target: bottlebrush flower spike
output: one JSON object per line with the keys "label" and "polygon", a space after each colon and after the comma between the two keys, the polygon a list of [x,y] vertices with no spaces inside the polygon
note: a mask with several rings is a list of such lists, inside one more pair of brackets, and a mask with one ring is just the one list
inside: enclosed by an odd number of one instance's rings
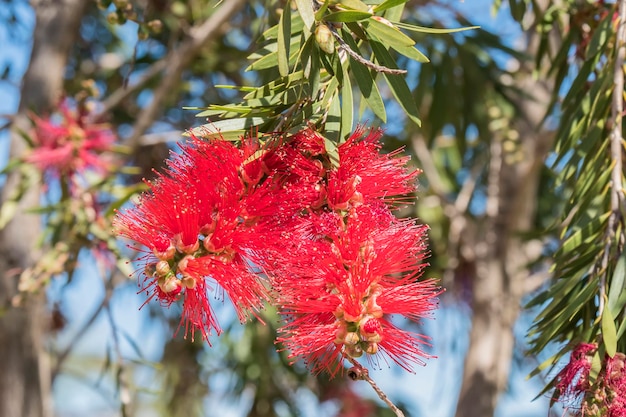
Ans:
{"label": "bottlebrush flower spike", "polygon": [[90,124],[84,114],[77,114],[70,109],[68,103],[62,103],[60,107],[61,124],[54,123],[52,118],[42,118],[36,115],[32,116],[35,126],[33,139],[36,147],[25,157],[25,161],[34,164],[42,171],[56,176],[69,175],[89,169],[105,170],[108,166],[100,154],[109,149],[115,141],[115,137],[108,125],[100,124]]}
{"label": "bottlebrush flower spike", "polygon": [[613,357],[606,355],[600,364],[600,371],[595,378],[591,378],[592,359],[597,350],[596,344],[582,343],[575,347],[571,354],[569,363],[562,369],[555,379],[556,384],[555,400],[567,403],[577,410],[574,415],[594,417],[626,417],[626,355],[618,351]]}
{"label": "bottlebrush flower spike", "polygon": [[[358,127],[346,142],[340,145],[338,149],[340,164],[335,174],[330,176],[328,185],[329,191],[329,203],[333,200],[330,197],[333,193],[332,189],[343,189],[349,193],[354,189],[352,199],[357,200],[363,198],[367,201],[382,199],[388,204],[399,203],[412,199],[408,195],[416,191],[417,187],[417,177],[421,171],[417,170],[410,171],[407,167],[408,156],[399,156],[403,149],[398,149],[390,153],[385,154],[381,153],[382,146],[380,141],[384,132],[380,129]],[[332,204],[342,203],[339,201]]]}
{"label": "bottlebrush flower spike", "polygon": [[[214,283],[227,293],[242,321],[246,319],[249,312],[255,313],[268,297],[265,287],[248,262],[248,248],[255,246],[255,219],[248,216],[244,200],[255,190],[242,176],[245,159],[244,152],[231,143],[224,141],[205,142],[194,139],[190,144],[182,145],[182,152],[168,161],[168,169],[149,185],[151,192],[144,195],[136,206],[118,214],[115,221],[116,232],[150,249],[141,260],[145,263],[146,288],[166,306],[183,297],[183,321],[188,332],[199,329],[205,339],[212,331],[221,332],[209,304],[206,292]],[[257,198],[258,204],[263,204],[263,198]]]}
{"label": "bottlebrush flower spike", "polygon": [[[436,297],[441,292],[433,280],[419,281],[426,252],[425,238],[426,226],[421,226],[410,220],[397,220],[384,205],[362,205],[351,209],[346,217],[339,214],[333,215],[338,227],[329,227],[329,218],[326,214],[303,219],[300,238],[293,238],[286,252],[293,253],[293,259],[277,272],[278,306],[287,323],[281,330],[279,339],[291,353],[291,358],[303,358],[313,372],[326,371],[333,376],[341,370],[344,357],[356,358],[365,355],[370,362],[378,363],[379,358],[387,356],[407,370],[412,370],[412,364],[424,364],[422,359],[430,356],[422,349],[428,342],[428,337],[400,329],[392,323],[392,315],[399,315],[415,321],[428,316],[436,306]],[[311,230],[325,230],[329,235],[313,235]],[[319,221],[326,223],[309,227],[306,223]]]}

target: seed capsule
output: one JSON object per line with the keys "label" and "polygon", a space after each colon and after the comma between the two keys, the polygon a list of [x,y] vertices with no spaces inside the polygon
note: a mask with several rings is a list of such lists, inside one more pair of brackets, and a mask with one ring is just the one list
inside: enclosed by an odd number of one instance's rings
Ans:
{"label": "seed capsule", "polygon": [[315,39],[319,46],[325,53],[329,54],[333,54],[335,50],[335,41],[332,32],[325,24],[321,24],[316,27],[315,34]]}

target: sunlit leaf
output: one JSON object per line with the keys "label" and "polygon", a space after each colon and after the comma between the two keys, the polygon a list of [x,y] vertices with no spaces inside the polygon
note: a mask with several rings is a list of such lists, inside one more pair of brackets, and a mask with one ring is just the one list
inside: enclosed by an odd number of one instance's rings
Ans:
{"label": "sunlit leaf", "polygon": [[[421,121],[419,118],[416,104],[410,90],[403,77],[400,75],[384,73],[383,75],[387,81],[394,96],[411,120],[421,127]],[[393,59],[387,50],[378,42],[372,40],[371,45],[375,55],[381,64],[389,68],[397,68],[397,67]]]}
{"label": "sunlit leaf", "polygon": [[[372,74],[364,65],[350,57],[350,67],[359,88],[372,112],[384,122],[386,122],[386,113],[384,103]],[[346,41],[351,48],[357,52],[358,48],[355,42],[349,35],[344,32]]]}
{"label": "sunlit leaf", "polygon": [[277,43],[278,47],[277,51],[278,57],[278,68],[281,76],[287,76],[289,73],[289,58],[290,50],[291,28],[291,10],[289,2],[288,2],[281,15],[279,22],[280,29],[278,33]]}
{"label": "sunlit leaf", "polygon": [[411,46],[415,45],[415,41],[403,33],[398,29],[381,22],[373,18],[369,18],[364,26],[365,31],[373,35],[380,41],[385,43],[386,45],[394,48],[398,46]]}
{"label": "sunlit leaf", "polygon": [[378,5],[374,6],[374,12],[379,13],[393,7],[398,6],[404,4],[408,2],[408,0],[387,0]]}
{"label": "sunlit leaf", "polygon": [[265,123],[268,119],[257,117],[252,117],[250,118],[236,118],[209,123],[201,126],[192,128],[190,131],[183,134],[186,136],[194,135],[203,138],[226,133],[232,131],[246,131],[250,128]]}
{"label": "sunlit leaf", "polygon": [[343,82],[341,88],[341,119],[340,142],[344,141],[351,132],[353,124],[353,117],[354,105],[352,88],[348,71],[348,66],[347,63],[344,67],[344,71]]}
{"label": "sunlit leaf", "polygon": [[602,315],[602,339],[607,353],[611,358],[614,357],[617,349],[617,333],[614,320],[609,308],[604,308]]}
{"label": "sunlit leaf", "polygon": [[366,12],[370,10],[369,9],[368,5],[363,2],[359,0],[340,0],[341,6],[349,8],[354,10],[358,10]]}
{"label": "sunlit leaf", "polygon": [[328,14],[324,16],[324,20],[330,22],[355,22],[364,20],[369,18],[373,15],[371,13],[358,11],[339,11]]}
{"label": "sunlit leaf", "polygon": [[392,48],[401,54],[409,58],[418,62],[425,63],[429,62],[429,59],[421,52],[413,46],[402,46],[398,45],[394,46],[392,44]]}
{"label": "sunlit leaf", "polygon": [[305,33],[307,34],[307,38],[312,32],[312,28],[315,22],[315,14],[312,6],[312,2],[309,0],[294,0],[297,6],[300,15],[304,23]]}
{"label": "sunlit leaf", "polygon": [[451,29],[445,28],[433,28],[425,27],[408,23],[392,21],[391,23],[395,26],[402,29],[409,31],[420,33],[435,34],[444,34],[455,33],[478,29],[481,27],[479,26],[471,26],[460,28],[455,28]]}

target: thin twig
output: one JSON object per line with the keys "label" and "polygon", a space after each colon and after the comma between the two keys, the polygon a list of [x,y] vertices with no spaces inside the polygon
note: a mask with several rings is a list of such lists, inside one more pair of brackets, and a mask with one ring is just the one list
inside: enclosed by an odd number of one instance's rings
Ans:
{"label": "thin twig", "polygon": [[136,91],[141,88],[162,71],[166,68],[168,61],[164,58],[153,63],[148,69],[144,71],[142,75],[138,81],[131,85],[126,83],[111,94],[102,102],[102,106],[97,113],[91,116],[94,122],[102,121],[106,115]]}
{"label": "thin twig", "polygon": [[368,370],[353,358],[347,355],[346,358],[349,362],[353,364],[353,368],[348,371],[348,376],[353,380],[362,380],[367,382],[370,384],[381,400],[383,400],[396,415],[398,417],[404,417],[404,413],[394,404],[391,401],[388,397],[369,375]]}
{"label": "thin twig", "polygon": [[165,68],[165,72],[158,86],[153,92],[153,96],[149,105],[139,115],[133,127],[133,133],[125,143],[133,148],[137,146],[139,140],[157,117],[163,103],[168,95],[175,91],[184,70],[198,54],[206,44],[223,30],[224,24],[228,23],[236,12],[247,3],[243,0],[231,0],[223,2],[219,9],[200,25],[192,27],[189,32],[189,38],[176,48],[171,50],[164,60],[167,64]]}
{"label": "thin twig", "polygon": [[348,54],[356,61],[377,72],[391,74],[400,75],[408,73],[406,70],[390,68],[376,64],[364,58],[359,54],[355,51],[351,49],[349,45],[343,40],[333,25],[326,23],[327,26],[339,44],[340,49],[344,50]]}
{"label": "thin twig", "polygon": [[117,370],[116,375],[116,381],[119,391],[121,405],[120,410],[122,417],[129,417],[129,407],[131,404],[131,400],[126,375],[126,369],[121,350],[117,327],[112,314],[110,306],[107,304],[105,307],[106,314],[110,324],[112,332],[114,348],[116,357]]}
{"label": "thin twig", "polygon": [[109,300],[108,297],[105,296],[97,308],[81,328],[67,345],[65,349],[57,355],[56,362],[51,374],[51,378],[53,382],[60,372],[63,364],[78,342],[86,333],[98,317]]}
{"label": "thin twig", "polygon": [[610,150],[613,167],[611,174],[611,196],[610,200],[611,212],[608,222],[605,238],[605,247],[601,267],[600,278],[599,316],[601,316],[605,306],[606,278],[611,246],[615,238],[616,231],[621,214],[620,208],[623,200],[622,169],[623,143],[622,130],[624,75],[623,63],[626,57],[626,0],[620,0],[619,5],[619,16],[616,40],[616,47],[613,78],[613,87],[611,109],[612,129],[610,135]]}

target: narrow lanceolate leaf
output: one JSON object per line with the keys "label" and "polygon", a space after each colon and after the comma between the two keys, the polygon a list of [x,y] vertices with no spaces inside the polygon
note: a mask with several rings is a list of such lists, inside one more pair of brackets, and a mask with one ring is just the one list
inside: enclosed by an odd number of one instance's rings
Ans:
{"label": "narrow lanceolate leaf", "polygon": [[[350,67],[359,88],[367,104],[374,114],[384,122],[386,122],[386,113],[384,103],[372,74],[364,65],[351,58],[350,59]],[[343,37],[353,51],[358,51],[358,46],[352,37],[345,30],[343,33]]]}
{"label": "narrow lanceolate leaf", "polygon": [[194,136],[206,138],[232,131],[245,131],[250,128],[265,123],[268,119],[260,117],[251,117],[249,118],[236,118],[209,123],[192,129],[183,135],[188,136],[194,135]]}
{"label": "narrow lanceolate leaf", "polygon": [[277,42],[278,47],[277,51],[278,55],[278,65],[280,76],[287,76],[289,73],[289,58],[290,50],[291,28],[291,11],[290,2],[288,2],[284,8],[279,23],[280,29],[279,27]]}
{"label": "narrow lanceolate leaf", "polygon": [[343,6],[354,10],[364,11],[368,11],[369,9],[368,5],[363,2],[359,0],[341,0],[340,2],[342,7]]}
{"label": "narrow lanceolate leaf", "polygon": [[[383,73],[383,75],[387,81],[394,96],[401,106],[405,111],[409,118],[419,126],[421,126],[421,121],[419,118],[416,104],[409,88],[404,79],[401,75]],[[371,41],[370,43],[377,60],[383,65],[389,68],[397,68],[395,62],[385,47],[380,43],[376,41]]]}
{"label": "narrow lanceolate leaf", "polygon": [[401,29],[405,30],[419,33],[436,34],[445,34],[461,32],[470,30],[479,29],[481,26],[471,26],[460,28],[449,29],[437,28],[433,28],[425,27],[408,23],[392,21],[391,23],[395,26]]}
{"label": "narrow lanceolate leaf", "polygon": [[339,94],[335,94],[332,99],[329,108],[325,125],[326,137],[335,143],[339,143],[340,139],[341,125],[341,106],[339,96]]}
{"label": "narrow lanceolate leaf", "polygon": [[391,47],[398,52],[403,55],[409,58],[418,62],[425,63],[430,62],[427,56],[414,47],[410,46],[394,45],[392,43]]}
{"label": "narrow lanceolate leaf", "polygon": [[369,18],[367,23],[363,25],[365,30],[385,44],[394,48],[397,46],[411,46],[415,45],[415,41],[403,33],[397,28],[393,26],[390,26],[374,18]]}
{"label": "narrow lanceolate leaf", "polygon": [[324,20],[328,22],[355,22],[364,20],[372,17],[372,13],[357,11],[338,11],[324,16]]}
{"label": "narrow lanceolate leaf", "polygon": [[348,137],[352,130],[354,105],[353,100],[352,88],[348,71],[348,66],[347,64],[343,66],[344,71],[343,82],[341,89],[341,128],[339,141],[342,142]]}
{"label": "narrow lanceolate leaf", "polygon": [[611,313],[609,308],[604,308],[602,315],[602,320],[601,324],[602,330],[602,337],[606,352],[611,358],[614,357],[617,349],[617,333],[615,324],[614,319]]}
{"label": "narrow lanceolate leaf", "polygon": [[607,306],[612,316],[616,317],[623,308],[626,303],[626,290],[625,285],[626,279],[626,252],[622,252],[614,271],[610,283],[610,289],[609,289]]}
{"label": "narrow lanceolate leaf", "polygon": [[315,22],[315,14],[312,6],[312,2],[309,0],[294,0],[297,6],[300,15],[304,23],[305,33],[307,38],[312,32],[312,28]]}
{"label": "narrow lanceolate leaf", "polygon": [[387,0],[378,5],[374,6],[374,12],[379,13],[393,7],[401,5],[407,3],[408,0]]}
{"label": "narrow lanceolate leaf", "polygon": [[330,0],[325,0],[322,6],[316,11],[314,16],[316,21],[321,21],[323,17],[323,16],[328,8]]}
{"label": "narrow lanceolate leaf", "polygon": [[[291,34],[297,34],[303,31],[304,27],[304,23],[301,16],[292,14],[291,21]],[[280,28],[280,24],[273,26],[265,31],[262,35],[260,41],[266,41],[273,40],[277,39]]]}

